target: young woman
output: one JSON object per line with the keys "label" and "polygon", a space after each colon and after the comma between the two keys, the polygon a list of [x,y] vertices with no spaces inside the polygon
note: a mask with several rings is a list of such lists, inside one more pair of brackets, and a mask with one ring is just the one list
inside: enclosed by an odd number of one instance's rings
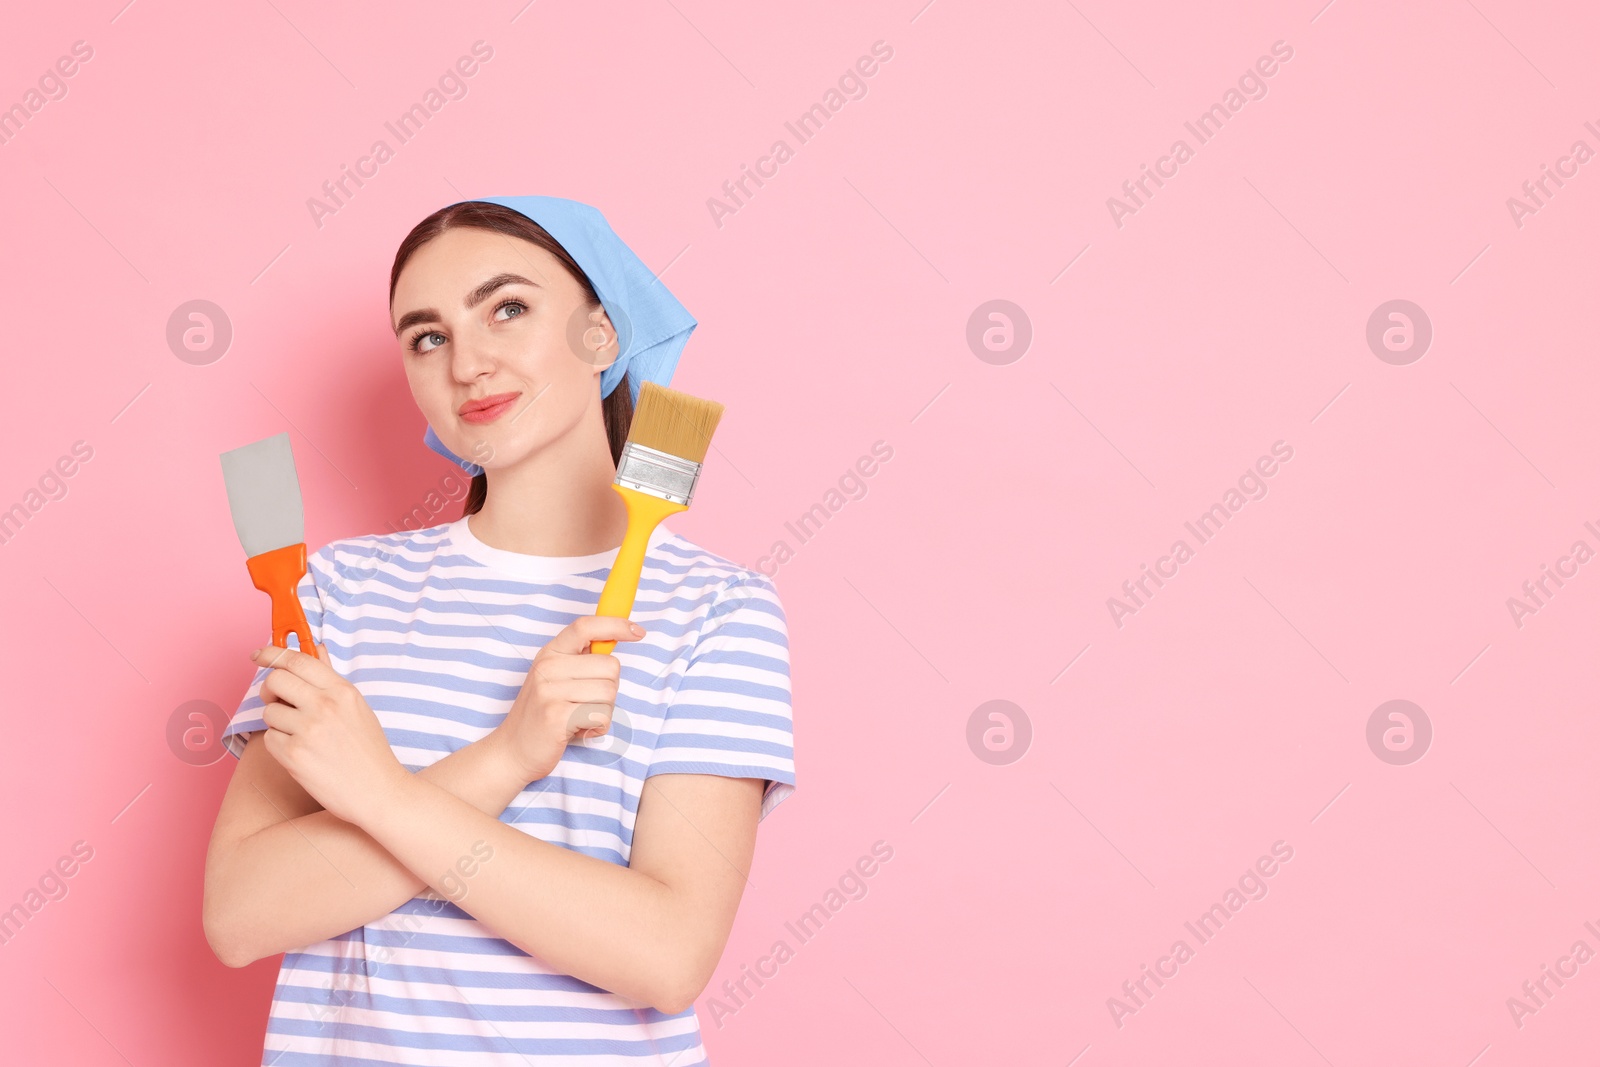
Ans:
{"label": "young woman", "polygon": [[[693,1065],[707,1062],[693,1005],[719,960],[746,883],[758,822],[794,790],[787,628],[772,582],[657,526],[630,621],[593,614],[628,521],[611,484],[641,379],[666,383],[695,322],[591,207],[566,199],[525,197],[456,203],[423,220],[401,244],[391,272],[391,319],[403,368],[434,448],[474,475],[461,519],[417,531],[336,540],[313,553],[299,592],[316,644],[314,650],[256,649],[257,674],[224,735],[238,762],[221,806],[206,861],[203,928],[215,953],[229,967],[284,953],[267,1025],[262,1064]],[[588,653],[593,640],[617,640],[613,654]]]}

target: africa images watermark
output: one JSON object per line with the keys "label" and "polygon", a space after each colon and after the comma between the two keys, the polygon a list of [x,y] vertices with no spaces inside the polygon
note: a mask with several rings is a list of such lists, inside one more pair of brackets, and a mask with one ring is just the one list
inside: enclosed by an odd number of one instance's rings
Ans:
{"label": "africa images watermark", "polygon": [[862,455],[837,480],[837,488],[828,488],[820,501],[814,504],[792,522],[785,522],[784,527],[797,543],[792,546],[784,538],[774,541],[768,553],[757,560],[755,569],[768,578],[774,577],[781,568],[795,557],[797,550],[808,542],[851,501],[859,501],[868,494],[867,479],[871,478],[895,455],[892,446],[880,439],[871,446],[870,455]]}
{"label": "africa images watermark", "polygon": [[81,466],[94,457],[94,448],[85,439],[72,443],[70,454],[63,454],[37,478],[37,488],[31,487],[24,492],[20,501],[0,510],[0,545],[9,544],[21,531],[24,525],[50,502],[64,499],[69,493],[68,480],[78,472]]}
{"label": "africa images watermark", "polygon": [[[1261,500],[1269,493],[1266,479],[1277,473],[1278,465],[1272,456],[1285,463],[1295,455],[1292,447],[1280,439],[1272,445],[1270,456],[1263,455],[1238,478],[1236,486],[1225,490],[1221,500],[1184,525],[1200,546],[1208,543],[1249,500]],[[1196,550],[1182,537],[1172,544],[1168,554],[1157,559],[1154,568],[1142,563],[1140,576],[1123,582],[1122,591],[1127,600],[1114,596],[1107,598],[1106,605],[1116,628],[1121,629],[1127,616],[1137,614],[1163,585],[1179,573],[1179,568],[1194,557]]]}
{"label": "africa images watermark", "polygon": [[387,523],[392,533],[412,532],[451,520],[439,518],[446,505],[463,502],[470,487],[471,478],[463,471],[452,471],[442,475],[437,484],[438,488],[429,490],[421,501],[402,516],[398,525],[391,521]]}
{"label": "africa images watermark", "polygon": [[471,55],[462,55],[437,78],[436,85],[425,90],[420,101],[412,104],[391,122],[383,123],[396,142],[395,148],[382,138],[374,141],[366,154],[356,159],[353,167],[342,163],[340,176],[322,183],[325,200],[314,196],[307,199],[306,204],[312,220],[319,230],[324,226],[324,216],[336,215],[368,180],[377,176],[380,167],[396,156],[396,148],[412,140],[428,121],[450,101],[463,99],[469,92],[466,80],[478,73],[479,65],[493,58],[493,47],[481,39],[471,45]]}
{"label": "africa images watermark", "polygon": [[[1522,997],[1512,996],[1507,998],[1506,1005],[1514,1024],[1520,1031],[1526,1025],[1525,1017],[1539,1014],[1540,1010],[1549,1007],[1549,1000],[1571,979],[1578,975],[1581,967],[1595,956],[1595,951],[1583,939],[1574,942],[1568,954],[1557,958],[1554,965],[1554,973],[1549,965],[1541,963],[1540,976],[1532,980],[1524,980],[1521,989]],[[1593,935],[1600,939],[1600,929],[1592,922],[1585,919],[1583,926]],[[1552,991],[1551,982],[1556,988]]]}
{"label": "africa images watermark", "polygon": [[[1224,925],[1250,902],[1263,900],[1269,893],[1268,880],[1278,872],[1280,864],[1287,864],[1295,855],[1292,847],[1281,839],[1273,843],[1270,855],[1262,855],[1223,893],[1222,898],[1192,922],[1186,920],[1183,925],[1201,947],[1220,934]],[[1156,992],[1179,973],[1181,966],[1195,957],[1197,949],[1181,938],[1174,941],[1168,953],[1158,958],[1153,966],[1142,964],[1138,978],[1123,981],[1121,997],[1107,997],[1106,1006],[1117,1029],[1124,1027],[1126,1017],[1134,1015],[1147,1006]]]}
{"label": "africa images watermark", "polygon": [[20,100],[0,110],[0,146],[7,144],[20,133],[26,124],[50,102],[62,100],[68,95],[69,87],[67,81],[79,71],[81,64],[87,63],[94,55],[93,47],[84,39],[72,43],[70,55],[62,55],[36,79],[36,87],[27,88]]}
{"label": "africa images watermark", "polygon": [[[319,986],[328,991],[328,1003],[311,1006],[312,1015],[320,1027],[330,1014],[344,1007],[361,996],[370,996],[369,981],[380,976],[381,967],[393,961],[395,950],[408,944],[425,925],[424,919],[414,914],[393,915],[393,925],[400,927],[398,939],[394,945],[379,942],[370,934],[391,935],[393,930],[369,931],[366,955],[360,959],[356,970],[334,971]],[[442,897],[413,897],[436,916],[442,913],[449,904],[458,906],[469,895],[467,881],[495,856],[493,846],[480,838],[472,844],[469,855],[462,855],[442,876],[440,882]],[[335,978],[346,979],[337,984]]]}
{"label": "africa images watermark", "polygon": [[777,939],[766,954],[755,960],[754,964],[740,964],[740,978],[724,980],[720,989],[725,1000],[714,995],[708,999],[706,1006],[719,1031],[725,1024],[726,1018],[735,1015],[747,1005],[768,980],[775,979],[782,965],[794,959],[798,948],[810,942],[831,918],[839,913],[849,902],[863,900],[868,893],[868,880],[895,856],[892,846],[884,840],[877,840],[871,847],[871,855],[862,855],[837,878],[835,888],[830,886],[821,899],[794,921],[783,924],[796,943],[793,947],[785,937]]}
{"label": "africa images watermark", "polygon": [[[1553,567],[1541,562],[1539,577],[1523,581],[1521,598],[1514,596],[1507,598],[1506,605],[1514,625],[1519,630],[1523,628],[1527,616],[1536,615],[1565,584],[1565,580],[1578,576],[1580,567],[1595,557],[1595,551],[1581,538],[1573,543],[1567,554],[1557,558]],[[1585,521],[1583,526],[1600,540],[1600,531],[1593,522]]]}
{"label": "africa images watermark", "polygon": [[[1525,217],[1537,214],[1564,184],[1563,178],[1572,179],[1580,173],[1580,167],[1595,157],[1595,151],[1582,139],[1573,141],[1568,154],[1556,159],[1554,167],[1541,163],[1541,174],[1537,177],[1523,182],[1521,188],[1524,198],[1508,197],[1505,203],[1516,229],[1523,229]],[[1595,138],[1600,138],[1600,129],[1591,121],[1585,121],[1584,126]]]}
{"label": "africa images watermark", "polygon": [[[871,55],[862,55],[838,77],[835,87],[827,88],[819,102],[814,103],[792,121],[785,121],[784,126],[800,146],[808,143],[849,102],[862,100],[869,93],[866,81],[878,72],[879,63],[886,63],[895,55],[892,47],[880,38],[871,45]],[[714,196],[707,198],[706,205],[712,221],[718,229],[722,229],[724,217],[736,214],[753,198],[755,190],[765,187],[765,180],[776,178],[782,165],[794,158],[797,150],[780,137],[772,143],[767,153],[756,160],[753,167],[740,163],[741,176],[723,182],[721,191],[725,199]]]}
{"label": "africa images watermark", "polygon": [[1194,147],[1181,137],[1173,141],[1168,154],[1157,158],[1153,167],[1142,163],[1140,177],[1123,181],[1122,190],[1125,200],[1112,195],[1106,202],[1111,220],[1118,229],[1123,228],[1125,216],[1136,215],[1168,180],[1176,177],[1181,166],[1194,158],[1198,145],[1204,145],[1221,132],[1223,126],[1251,100],[1262,100],[1269,92],[1266,80],[1277,73],[1280,63],[1287,63],[1294,55],[1294,49],[1281,39],[1273,43],[1270,56],[1263,55],[1237,79],[1237,88],[1229,87],[1222,96],[1221,101],[1210,106],[1192,121],[1185,121],[1184,126],[1197,142]]}
{"label": "africa images watermark", "polygon": [[0,945],[9,944],[34,917],[50,903],[65,899],[70,890],[68,883],[94,855],[94,848],[86,840],[78,840],[72,844],[70,854],[64,854],[36,880],[37,888],[30,887],[19,901],[0,913]]}

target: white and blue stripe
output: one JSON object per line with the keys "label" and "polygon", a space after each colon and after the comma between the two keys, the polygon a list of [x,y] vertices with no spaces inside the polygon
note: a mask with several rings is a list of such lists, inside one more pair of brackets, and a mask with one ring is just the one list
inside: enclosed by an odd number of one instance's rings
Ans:
{"label": "white and blue stripe", "polygon": [[[262,1064],[274,1067],[326,1067],[333,1064],[525,1067],[530,1064],[579,1063],[591,1067],[656,1064],[686,1067],[707,1063],[693,1007],[673,1016],[547,968],[429,889],[385,917],[338,937],[285,954],[271,1007]],[[619,865],[627,865],[642,784],[653,773],[700,773],[765,779],[762,819],[795,789],[786,619],[771,580],[695,545],[661,525],[652,534],[633,612],[647,636],[615,647],[622,669],[610,734],[571,746],[551,775],[523,790],[499,819],[546,841]],[[617,550],[580,557],[536,557],[493,548],[476,539],[464,519],[417,531],[334,541],[312,554],[298,591],[315,639],[327,647],[333,667],[365,695],[401,764],[416,771],[485,735],[502,720],[540,647],[578,616],[593,614]],[[262,729],[259,670],[224,735],[229,752],[239,756],[247,734]]]}

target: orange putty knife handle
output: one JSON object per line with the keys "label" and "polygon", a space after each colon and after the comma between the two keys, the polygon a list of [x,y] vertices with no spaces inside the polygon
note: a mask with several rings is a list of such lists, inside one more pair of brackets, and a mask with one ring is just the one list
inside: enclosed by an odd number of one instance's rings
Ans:
{"label": "orange putty knife handle", "polygon": [[272,643],[279,647],[288,649],[287,636],[291,631],[297,634],[300,651],[315,655],[315,648],[308,621],[298,596],[297,588],[300,580],[307,572],[307,545],[301,542],[248,557],[247,565],[255,587],[269,594],[271,601]]}

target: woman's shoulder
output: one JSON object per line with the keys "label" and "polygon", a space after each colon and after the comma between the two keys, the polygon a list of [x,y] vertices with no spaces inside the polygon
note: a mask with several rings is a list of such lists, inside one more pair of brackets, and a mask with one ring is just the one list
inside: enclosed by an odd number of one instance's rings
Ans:
{"label": "woman's shoulder", "polygon": [[691,602],[691,612],[700,619],[699,634],[715,630],[727,633],[743,632],[770,640],[780,640],[787,628],[786,616],[774,578],[759,570],[738,563],[674,532],[661,540],[653,552],[663,570],[666,596],[680,604],[685,597]]}
{"label": "woman's shoulder", "polygon": [[662,566],[687,578],[696,579],[698,584],[720,587],[730,590],[741,589],[764,591],[776,599],[777,591],[773,578],[758,570],[740,564],[674,531],[670,531],[655,545],[654,553]]}
{"label": "woman's shoulder", "polygon": [[362,570],[385,569],[409,570],[425,564],[446,540],[451,524],[447,522],[424,528],[358,535],[335,539],[324,544],[308,557],[311,568],[334,574],[353,568]]}

